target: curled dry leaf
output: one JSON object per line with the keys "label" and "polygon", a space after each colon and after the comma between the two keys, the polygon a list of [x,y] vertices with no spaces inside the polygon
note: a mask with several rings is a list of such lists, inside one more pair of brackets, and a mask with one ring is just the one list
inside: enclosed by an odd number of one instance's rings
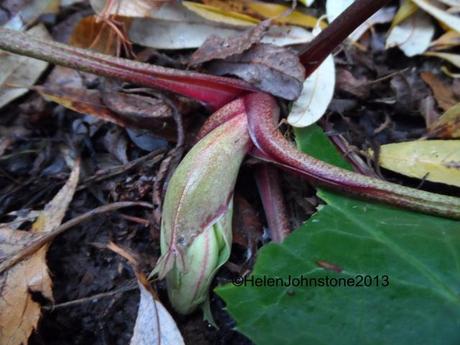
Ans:
{"label": "curled dry leaf", "polygon": [[254,44],[259,43],[263,36],[270,26],[271,21],[265,21],[260,24],[236,36],[232,36],[227,38],[223,38],[216,35],[209,36],[203,44],[191,57],[189,64],[193,66],[199,64],[216,59],[224,59],[231,56],[242,53],[251,48]]}
{"label": "curled dry leaf", "polygon": [[305,71],[298,58],[297,54],[290,50],[266,44],[256,44],[252,48],[245,52],[231,57],[226,60],[222,60],[211,62],[208,69],[212,74],[221,75],[229,74],[238,76],[260,89],[277,96],[290,100],[294,100],[300,95],[304,78]]}
{"label": "curled dry leaf", "polygon": [[[40,315],[40,305],[32,299],[30,292],[37,292],[49,300],[53,300],[52,291],[52,284],[46,263],[46,255],[48,246],[44,246],[27,259],[19,263],[7,271],[0,275],[0,345],[19,345],[26,344],[30,335],[37,325]],[[80,173],[80,163],[77,159],[67,182],[51,201],[47,204],[34,223],[31,231],[16,230],[5,228],[0,228],[0,259],[4,259],[22,249],[39,237],[41,233],[47,233],[52,231],[60,225],[63,219],[77,187]]]}
{"label": "curled dry leaf", "polygon": [[[48,63],[43,61],[0,51],[0,108],[17,98],[25,94],[28,90],[37,80],[47,67]],[[27,32],[31,34],[45,39],[50,37],[46,29],[43,25],[37,25]]]}
{"label": "curled dry leaf", "polygon": [[131,340],[129,345],[150,345],[154,344],[169,345],[183,345],[185,344],[181,334],[173,318],[157,298],[146,277],[140,269],[138,261],[133,254],[113,243],[109,243],[108,248],[127,259],[136,274],[138,284],[140,291],[140,298],[138,312]]}
{"label": "curled dry leaf", "polygon": [[90,0],[90,3],[96,13],[108,15],[116,15],[128,17],[147,17],[151,15],[155,11],[159,9],[166,1],[148,0]]}
{"label": "curled dry leaf", "polygon": [[455,105],[444,113],[439,119],[432,124],[428,130],[430,138],[431,137],[443,138],[448,139],[460,139],[460,103]]}
{"label": "curled dry leaf", "polygon": [[431,43],[431,50],[443,50],[455,47],[460,45],[460,33],[452,30],[445,33]]}
{"label": "curled dry leaf", "polygon": [[420,10],[411,16],[392,28],[386,41],[386,48],[398,47],[403,51],[406,56],[410,57],[422,54],[429,48],[434,32],[434,26],[429,16]]}
{"label": "curled dry leaf", "polygon": [[422,72],[420,75],[424,82],[428,84],[433,92],[435,98],[437,102],[439,107],[445,111],[446,111],[455,105],[458,101],[450,85],[448,85],[436,77],[433,73],[429,72]]}
{"label": "curled dry leaf", "polygon": [[384,145],[380,147],[379,158],[379,165],[387,169],[407,176],[460,187],[460,141],[456,140],[430,140],[428,141],[415,141]]}
{"label": "curled dry leaf", "polygon": [[333,97],[335,86],[335,66],[333,56],[329,55],[315,72],[310,75],[304,82],[302,92],[300,96],[294,103],[288,118],[288,123],[295,127],[306,127],[318,121],[325,113]]}

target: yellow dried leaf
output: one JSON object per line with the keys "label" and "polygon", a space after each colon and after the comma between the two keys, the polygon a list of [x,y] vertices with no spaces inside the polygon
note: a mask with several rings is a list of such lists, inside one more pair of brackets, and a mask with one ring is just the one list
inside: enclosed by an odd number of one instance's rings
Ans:
{"label": "yellow dried leaf", "polygon": [[[52,284],[46,263],[46,256],[47,246],[44,246],[29,258],[20,262],[0,276],[0,345],[19,345],[26,344],[31,333],[36,327],[40,317],[40,305],[32,300],[30,291],[39,292],[49,300],[53,300],[52,291]],[[5,258],[24,248],[38,237],[39,233],[50,232],[60,225],[78,184],[80,169],[79,161],[77,161],[68,180],[64,186],[51,201],[45,207],[33,225],[32,231],[25,231],[6,228],[0,228],[0,258]]]}
{"label": "yellow dried leaf", "polygon": [[431,49],[434,50],[443,50],[451,48],[460,45],[460,33],[459,33],[455,31],[448,31],[431,43]]}
{"label": "yellow dried leaf", "polygon": [[460,55],[458,54],[450,53],[430,52],[426,52],[425,55],[428,56],[437,57],[449,62],[450,63],[459,68],[460,68]]}
{"label": "yellow dried leaf", "polygon": [[383,145],[380,149],[379,161],[379,165],[387,169],[407,176],[460,187],[460,140],[430,140],[428,141],[416,141]]}
{"label": "yellow dried leaf", "polygon": [[404,2],[402,3],[393,19],[391,27],[392,26],[393,27],[401,23],[416,12],[418,8],[411,0],[404,0]]}
{"label": "yellow dried leaf", "polygon": [[[314,28],[318,23],[318,19],[313,16],[308,15],[296,10],[287,16],[281,16],[285,13],[291,8],[283,5],[271,3],[259,2],[254,1],[247,4],[248,8],[264,18],[273,18],[275,22],[280,23],[284,23],[306,27],[310,28]],[[324,22],[319,23],[322,29],[327,26]]]}
{"label": "yellow dried leaf", "polygon": [[446,111],[429,129],[429,133],[431,137],[450,138],[460,138],[460,102]]}
{"label": "yellow dried leaf", "polygon": [[259,23],[261,21],[257,19],[248,15],[232,11],[226,11],[214,6],[206,5],[198,3],[187,1],[183,1],[182,3],[186,8],[204,18],[216,22],[223,23],[231,25],[244,26],[251,26]]}

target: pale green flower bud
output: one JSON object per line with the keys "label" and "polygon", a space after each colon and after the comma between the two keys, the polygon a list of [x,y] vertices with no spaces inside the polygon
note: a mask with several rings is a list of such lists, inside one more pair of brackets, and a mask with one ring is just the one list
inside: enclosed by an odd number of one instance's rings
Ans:
{"label": "pale green flower bud", "polygon": [[169,183],[163,207],[161,230],[161,248],[162,254],[154,271],[160,279],[166,276],[169,297],[174,308],[179,312],[185,314],[191,312],[199,306],[205,306],[208,299],[208,290],[216,271],[229,259],[232,239],[231,225],[233,192],[240,165],[250,146],[250,141],[247,129],[246,116],[243,112],[213,130],[194,146],[178,166]]}

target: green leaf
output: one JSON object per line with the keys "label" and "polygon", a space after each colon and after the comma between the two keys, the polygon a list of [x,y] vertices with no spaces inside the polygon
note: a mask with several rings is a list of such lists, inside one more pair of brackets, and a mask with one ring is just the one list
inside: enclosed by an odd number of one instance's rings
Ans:
{"label": "green leaf", "polygon": [[[261,249],[252,275],[248,278],[304,278],[304,287],[288,286],[252,286],[248,279],[245,286],[224,285],[215,290],[225,300],[228,310],[237,322],[237,329],[256,343],[265,345],[276,344],[401,344],[452,345],[460,343],[460,222],[369,203],[323,191],[318,194],[327,204],[281,244],[269,244]],[[323,134],[316,127],[296,131],[298,144],[303,151],[329,162],[344,164],[343,160]],[[323,287],[305,286],[307,278],[312,286],[312,278],[335,278],[354,279],[355,284],[359,281],[358,275],[371,277],[373,285],[369,287]],[[386,280],[388,276],[388,286],[384,287]]]}

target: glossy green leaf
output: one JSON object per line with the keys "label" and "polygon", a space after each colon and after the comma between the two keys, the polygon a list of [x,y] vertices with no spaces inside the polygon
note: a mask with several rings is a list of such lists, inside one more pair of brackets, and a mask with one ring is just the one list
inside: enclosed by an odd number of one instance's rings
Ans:
{"label": "glossy green leaf", "polygon": [[[256,343],[265,345],[276,344],[401,344],[452,345],[460,343],[460,222],[369,203],[323,191],[318,194],[327,204],[281,244],[270,244],[261,249],[252,275],[248,278],[281,278],[286,282],[290,276],[314,284],[311,278],[322,279],[342,278],[342,287],[286,286],[252,286],[248,279],[245,286],[226,285],[218,288],[217,293],[226,301],[228,310],[237,322],[237,329]],[[315,127],[297,131],[299,148],[310,154],[330,162],[344,164],[332,144]],[[369,287],[343,287],[345,281],[359,283],[360,277],[369,276],[373,284]]]}

